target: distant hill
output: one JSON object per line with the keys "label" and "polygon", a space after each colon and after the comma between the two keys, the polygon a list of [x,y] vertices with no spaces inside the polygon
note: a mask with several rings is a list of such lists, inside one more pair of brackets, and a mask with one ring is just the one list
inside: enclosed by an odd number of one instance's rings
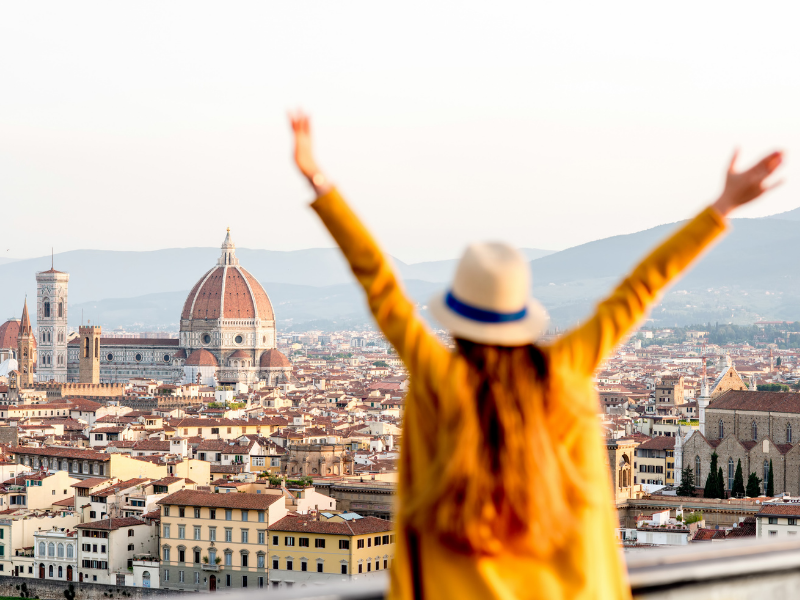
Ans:
{"label": "distant hill", "polygon": [[[658,324],[679,325],[711,321],[800,320],[800,229],[790,218],[734,219],[732,230],[662,301],[650,317]],[[190,248],[142,252],[76,251],[55,255],[55,267],[70,273],[70,323],[78,324],[82,315],[108,327],[168,328],[175,330],[186,291],[215,263],[220,251],[215,248]],[[340,328],[369,323],[362,296],[337,249],[314,249],[289,252],[237,249],[241,262],[263,285],[272,298],[281,328]],[[669,224],[627,235],[614,236],[553,253],[527,250],[528,256],[540,256],[531,261],[535,294],[547,306],[555,326],[565,327],[587,316],[592,308],[639,259],[679,224]],[[0,299],[0,317],[19,317],[24,295],[35,297],[34,271],[50,268],[50,257],[0,264],[0,280],[3,284]],[[451,280],[457,260],[409,264],[393,259],[411,295],[423,306],[432,293]]]}
{"label": "distant hill", "polygon": [[16,261],[18,259],[10,258],[4,258],[0,257],[0,265],[5,264]]}
{"label": "distant hill", "polygon": [[794,221],[800,221],[800,207],[794,209],[773,215],[768,216],[762,218],[771,219],[778,219]]}

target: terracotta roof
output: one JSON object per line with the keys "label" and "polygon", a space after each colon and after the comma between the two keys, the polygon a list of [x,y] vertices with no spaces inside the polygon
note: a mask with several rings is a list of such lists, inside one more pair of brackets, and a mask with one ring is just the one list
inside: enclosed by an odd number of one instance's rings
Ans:
{"label": "terracotta roof", "polygon": [[91,450],[76,448],[37,447],[13,446],[8,449],[16,454],[26,454],[53,457],[57,457],[92,460],[109,461],[111,457],[107,454]]}
{"label": "terracotta roof", "polygon": [[83,529],[116,530],[122,528],[130,527],[140,525],[148,525],[145,522],[137,518],[131,517],[126,518],[114,518],[76,525],[76,528]]}
{"label": "terracotta roof", "polygon": [[112,495],[121,490],[126,490],[141,485],[148,484],[151,480],[148,478],[136,478],[120,482],[92,494],[93,496],[104,497]]}
{"label": "terracotta roof", "polygon": [[789,503],[783,504],[768,504],[764,503],[756,516],[779,516],[800,517],[800,504],[793,504]]}
{"label": "terracotta roof", "polygon": [[168,486],[179,481],[183,481],[185,478],[175,477],[166,477],[159,480],[151,482],[153,486],[154,485]]}
{"label": "terracotta roof", "polygon": [[218,362],[215,356],[207,350],[203,349],[198,349],[193,351],[186,361],[186,366],[211,366],[216,367],[218,366]]}
{"label": "terracotta roof", "polygon": [[71,485],[70,487],[77,488],[91,488],[109,482],[109,479],[105,478],[94,477],[92,478],[88,478]]}
{"label": "terracotta roof", "polygon": [[150,440],[141,440],[134,445],[132,449],[139,451],[145,451],[170,452],[170,441]]}
{"label": "terracotta roof", "polygon": [[640,449],[651,449],[660,450],[673,449],[675,445],[675,438],[668,436],[656,436],[638,445]]}
{"label": "terracotta roof", "polygon": [[250,353],[244,350],[240,349],[231,354],[228,358],[231,359],[251,359],[252,357]]}
{"label": "terracotta roof", "polygon": [[275,502],[283,499],[283,495],[267,494],[233,493],[221,494],[191,490],[183,490],[172,494],[158,501],[158,505],[194,506],[198,507],[205,506],[211,507],[266,510]]}
{"label": "terracotta roof", "polygon": [[800,394],[787,392],[777,392],[730,390],[719,396],[709,404],[708,409],[740,410],[749,411],[795,413],[800,413]]}
{"label": "terracotta roof", "polygon": [[261,354],[259,363],[261,368],[291,368],[291,364],[287,357],[277,349],[270,349]]}
{"label": "terracotta roof", "polygon": [[276,522],[270,527],[270,531],[308,532],[309,533],[343,535],[362,535],[394,531],[394,522],[374,517],[364,517],[360,519],[354,519],[347,521],[315,520],[314,516],[302,515],[285,517]]}

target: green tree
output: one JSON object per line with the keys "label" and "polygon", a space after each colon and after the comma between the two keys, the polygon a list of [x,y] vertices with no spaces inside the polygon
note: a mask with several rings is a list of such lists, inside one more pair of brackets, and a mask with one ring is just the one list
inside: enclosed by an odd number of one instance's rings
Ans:
{"label": "green tree", "polygon": [[724,477],[722,467],[720,466],[718,471],[717,482],[717,498],[723,499],[726,497]]}
{"label": "green tree", "polygon": [[388,363],[382,360],[378,360],[380,361],[376,361],[372,364],[376,367],[389,367]]}
{"label": "green tree", "polygon": [[772,459],[770,459],[769,468],[767,479],[767,483],[766,494],[769,497],[774,497],[774,485],[773,470],[773,466]]}
{"label": "green tree", "polygon": [[737,465],[732,492],[732,497],[743,497],[745,494],[745,489],[742,470],[741,459],[739,459]]}
{"label": "green tree", "polygon": [[708,477],[707,478],[704,490],[704,498],[718,498],[718,491],[719,487],[717,482],[718,474],[718,455],[714,451],[711,456],[711,463]]}
{"label": "green tree", "polygon": [[779,367],[780,367],[782,363],[782,359],[779,355],[779,357],[777,357],[776,366]]}
{"label": "green tree", "polygon": [[683,469],[681,475],[681,482],[679,487],[675,493],[679,496],[690,497],[694,496],[695,489],[694,488],[694,480],[693,469],[686,467],[688,468]]}
{"label": "green tree", "polygon": [[750,473],[748,480],[746,491],[746,497],[760,497],[760,485],[762,480],[758,478],[755,473]]}

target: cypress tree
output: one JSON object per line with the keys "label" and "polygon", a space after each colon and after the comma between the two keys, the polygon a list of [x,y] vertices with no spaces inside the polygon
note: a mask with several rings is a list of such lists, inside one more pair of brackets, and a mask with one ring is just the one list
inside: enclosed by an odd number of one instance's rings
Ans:
{"label": "cypress tree", "polygon": [[722,467],[720,466],[718,471],[717,482],[717,498],[723,499],[726,497],[725,488],[725,484]]}
{"label": "cypress tree", "polygon": [[681,482],[679,487],[676,492],[676,496],[693,497],[695,492],[694,485],[694,479],[693,470],[688,467],[682,470]]}
{"label": "cypress tree", "polygon": [[747,497],[760,497],[760,489],[761,479],[759,479],[755,473],[750,473],[748,480],[746,491]]}
{"label": "cypress tree", "polygon": [[745,489],[742,470],[741,459],[739,458],[736,470],[732,492],[732,497],[743,497],[745,494]]}
{"label": "cypress tree", "polygon": [[718,497],[718,485],[717,481],[718,473],[717,474],[718,468],[717,462],[718,456],[714,451],[711,456],[711,463],[704,490],[704,497],[709,498],[714,498]]}
{"label": "cypress tree", "polygon": [[767,484],[766,495],[769,497],[774,497],[774,485],[773,470],[773,466],[772,459],[770,459],[768,476],[767,479]]}

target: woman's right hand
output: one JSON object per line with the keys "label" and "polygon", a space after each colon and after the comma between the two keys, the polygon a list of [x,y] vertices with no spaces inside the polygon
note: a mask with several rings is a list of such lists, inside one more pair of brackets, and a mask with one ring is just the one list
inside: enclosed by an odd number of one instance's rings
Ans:
{"label": "woman's right hand", "polygon": [[757,198],[765,192],[777,186],[781,183],[766,184],[765,180],[782,164],[783,156],[782,152],[775,152],[767,156],[748,170],[740,172],[735,171],[735,166],[738,155],[738,150],[732,158],[727,172],[725,185],[722,195],[712,206],[724,217],[728,215],[733,210]]}
{"label": "woman's right hand", "polygon": [[294,136],[295,147],[294,152],[294,159],[297,166],[301,173],[307,178],[318,194],[322,194],[328,191],[330,187],[325,177],[319,169],[314,158],[312,144],[309,119],[307,115],[298,109],[294,114],[290,113],[289,116]]}

